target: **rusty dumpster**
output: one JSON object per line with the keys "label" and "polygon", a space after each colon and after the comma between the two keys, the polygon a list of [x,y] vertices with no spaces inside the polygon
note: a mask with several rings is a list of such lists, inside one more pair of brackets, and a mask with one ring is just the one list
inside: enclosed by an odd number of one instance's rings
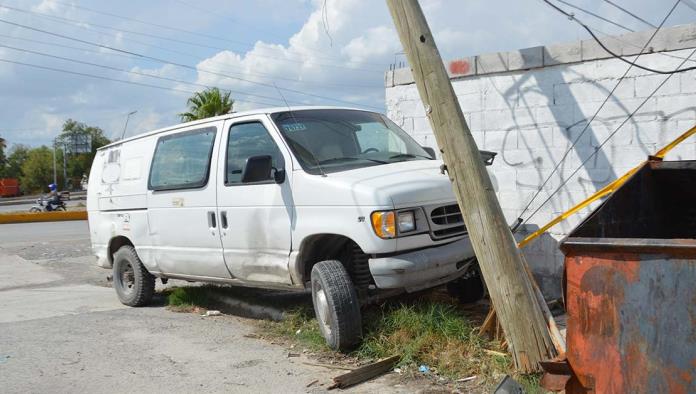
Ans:
{"label": "rusty dumpster", "polygon": [[561,248],[565,255],[565,294],[567,314],[567,360],[571,373],[565,387],[568,393],[696,393],[696,161],[671,162],[651,160],[596,209],[562,241]]}

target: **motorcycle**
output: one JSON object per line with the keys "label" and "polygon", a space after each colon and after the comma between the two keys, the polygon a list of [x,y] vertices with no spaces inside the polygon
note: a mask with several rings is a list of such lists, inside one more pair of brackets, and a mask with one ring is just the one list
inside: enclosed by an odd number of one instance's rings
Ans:
{"label": "motorcycle", "polygon": [[[29,212],[35,213],[36,212],[51,212],[47,209],[47,205],[43,197],[36,200],[36,205],[34,205],[30,208]],[[57,204],[53,204],[53,208],[51,211],[67,211],[65,204],[62,199]]]}

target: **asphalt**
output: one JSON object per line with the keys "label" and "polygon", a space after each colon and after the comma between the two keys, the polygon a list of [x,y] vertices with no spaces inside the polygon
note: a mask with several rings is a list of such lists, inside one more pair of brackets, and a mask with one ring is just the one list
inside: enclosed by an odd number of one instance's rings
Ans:
{"label": "asphalt", "polygon": [[[305,364],[314,361],[305,355],[288,358],[288,348],[248,336],[259,328],[248,319],[230,315],[203,317],[196,314],[171,312],[164,307],[164,299],[159,295],[152,306],[143,308],[128,308],[119,303],[106,278],[108,271],[96,267],[89,245],[87,224],[83,221],[70,222],[36,223],[0,225],[0,358],[0,390],[4,393],[72,393],[78,391],[96,393],[132,392],[165,393],[211,392],[278,393],[325,392],[333,375],[343,372]],[[420,390],[402,384],[394,385],[396,376],[390,374],[355,387],[350,392],[412,392]]]}

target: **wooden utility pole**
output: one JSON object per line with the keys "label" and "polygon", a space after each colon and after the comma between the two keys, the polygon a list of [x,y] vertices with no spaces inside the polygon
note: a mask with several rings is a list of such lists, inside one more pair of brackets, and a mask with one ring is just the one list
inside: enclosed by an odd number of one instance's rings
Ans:
{"label": "wooden utility pole", "polygon": [[415,81],[444,160],[475,252],[494,307],[504,332],[516,367],[523,372],[539,371],[538,362],[555,356],[555,350],[543,315],[517,246],[503,214],[475,142],[468,127],[426,20],[417,0],[386,0],[410,65]]}

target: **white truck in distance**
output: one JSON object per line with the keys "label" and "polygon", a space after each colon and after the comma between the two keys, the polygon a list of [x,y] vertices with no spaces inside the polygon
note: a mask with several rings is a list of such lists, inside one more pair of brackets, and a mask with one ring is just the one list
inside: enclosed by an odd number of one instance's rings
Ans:
{"label": "white truck in distance", "polygon": [[[169,278],[276,289],[297,290],[310,289],[322,334],[333,349],[347,349],[359,342],[361,335],[361,306],[390,295],[420,290],[446,283],[467,302],[482,298],[484,291],[466,230],[448,178],[431,149],[423,148],[389,119],[378,113],[343,108],[306,107],[268,109],[234,113],[149,132],[104,146],[97,153],[90,173],[87,204],[91,241],[99,266],[113,270],[113,285],[122,304],[141,307],[152,299],[156,277],[166,282]],[[482,159],[491,164],[494,154],[482,151]]]}

